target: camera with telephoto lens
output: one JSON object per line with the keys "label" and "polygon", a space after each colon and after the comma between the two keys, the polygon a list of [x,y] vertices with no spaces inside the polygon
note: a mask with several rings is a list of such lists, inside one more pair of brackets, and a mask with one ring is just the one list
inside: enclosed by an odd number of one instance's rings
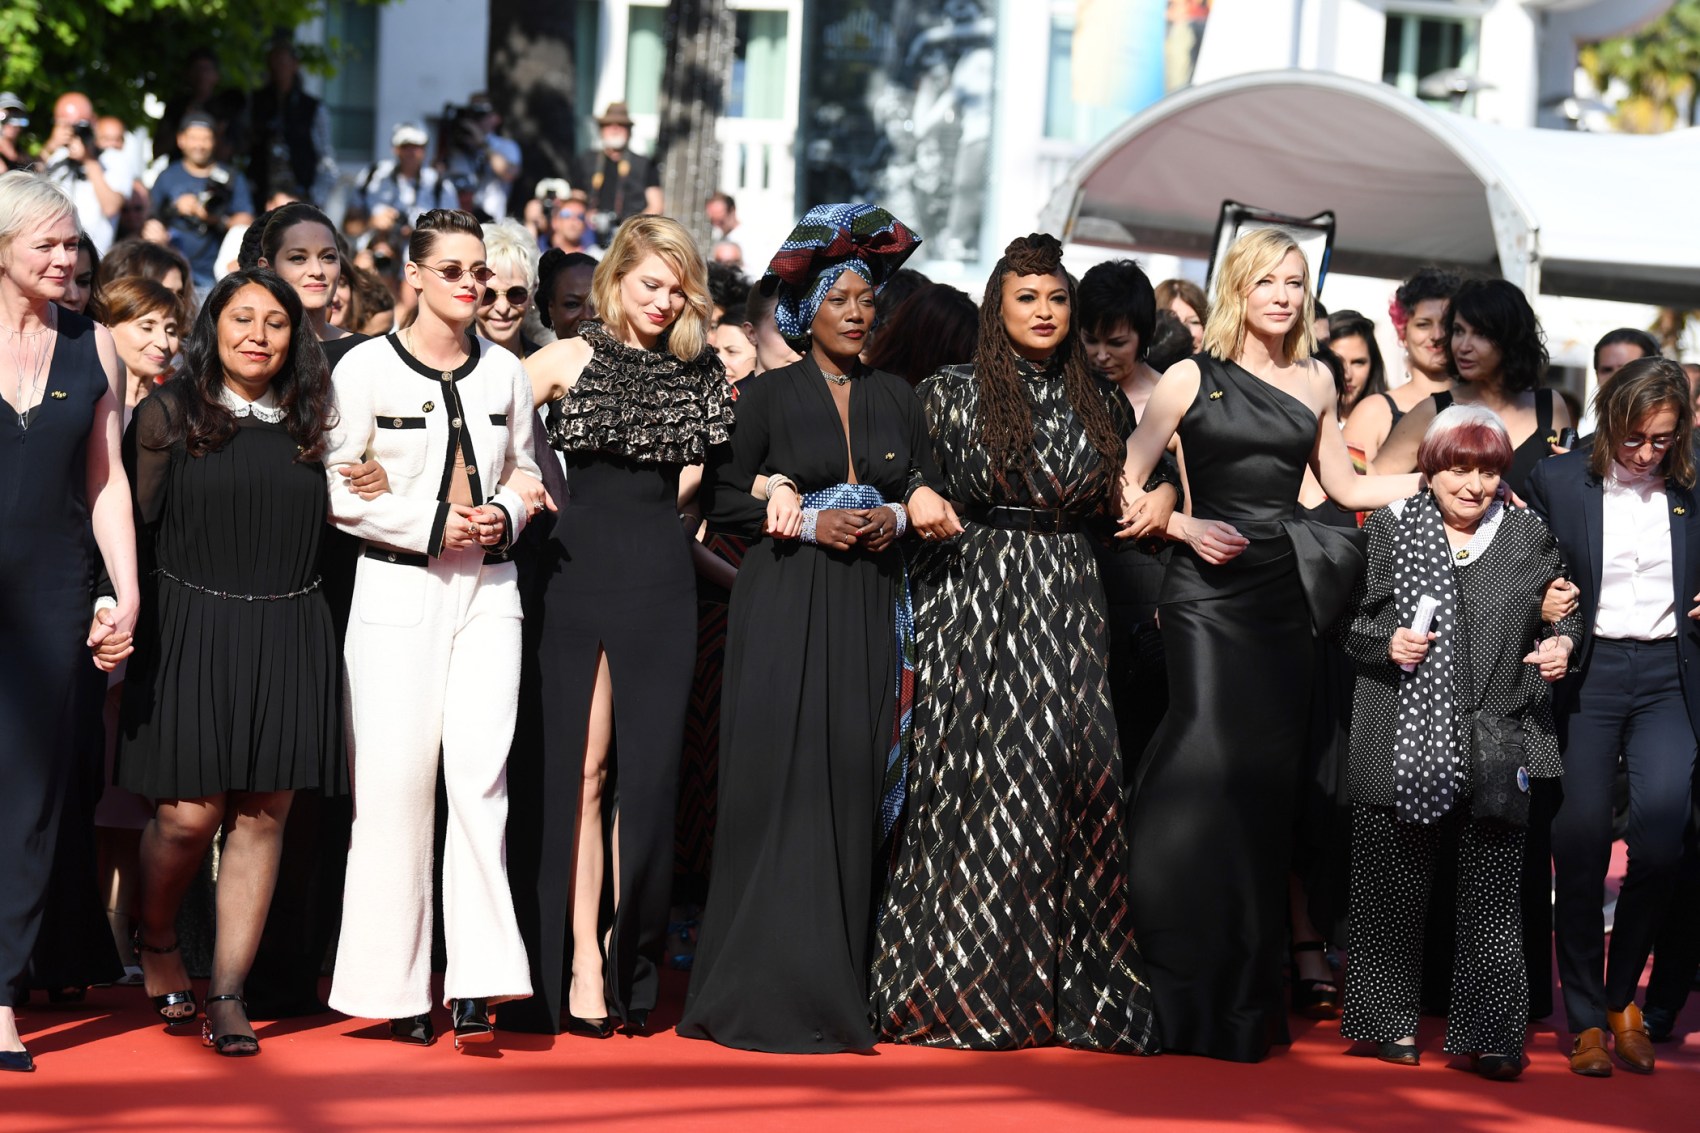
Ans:
{"label": "camera with telephoto lens", "polygon": [[72,124],[72,129],[74,136],[81,141],[90,156],[94,156],[98,150],[93,123],[89,120],[85,119]]}

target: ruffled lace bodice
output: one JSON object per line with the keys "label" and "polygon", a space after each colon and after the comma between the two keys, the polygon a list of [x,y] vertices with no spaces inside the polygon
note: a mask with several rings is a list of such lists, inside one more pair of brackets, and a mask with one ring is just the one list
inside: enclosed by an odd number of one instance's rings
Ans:
{"label": "ruffled lace bodice", "polygon": [[732,389],[716,351],[709,346],[693,361],[683,362],[664,349],[643,350],[618,342],[599,321],[585,324],[581,333],[593,352],[569,395],[550,405],[546,429],[549,443],[563,453],[603,452],[645,463],[693,464],[702,462],[708,447],[728,441],[733,418]]}

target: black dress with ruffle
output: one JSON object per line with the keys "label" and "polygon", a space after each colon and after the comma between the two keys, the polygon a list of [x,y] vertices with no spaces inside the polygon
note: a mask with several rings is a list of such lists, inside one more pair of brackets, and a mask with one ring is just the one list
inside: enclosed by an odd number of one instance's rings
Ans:
{"label": "black dress with ruffle", "polygon": [[611,833],[618,815],[618,853],[609,844],[606,862],[619,873],[605,968],[607,1005],[613,1017],[640,1022],[655,1005],[673,881],[674,818],[686,713],[697,653],[697,603],[689,534],[678,518],[677,499],[681,467],[702,462],[708,447],[729,440],[732,390],[713,348],[684,363],[664,348],[644,351],[617,342],[598,322],[581,331],[594,353],[567,397],[549,407],[546,435],[565,458],[571,497],[558,513],[537,565],[546,592],[539,661],[546,740],[541,760],[510,765],[509,872],[522,934],[531,960],[534,996],[502,1007],[499,1022],[506,1029],[558,1034],[572,949],[569,900],[578,799],[598,656],[605,653],[612,681],[617,745],[604,794],[613,804],[603,818]]}

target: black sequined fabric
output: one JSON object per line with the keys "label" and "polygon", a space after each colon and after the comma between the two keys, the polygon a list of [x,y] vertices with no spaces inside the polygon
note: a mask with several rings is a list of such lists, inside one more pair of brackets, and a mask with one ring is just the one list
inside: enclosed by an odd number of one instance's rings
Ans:
{"label": "black sequined fabric", "polygon": [[716,350],[709,346],[693,361],[683,362],[664,348],[647,350],[631,347],[615,339],[599,321],[585,324],[580,333],[594,351],[568,396],[552,405],[546,424],[549,443],[562,453],[607,453],[645,464],[695,464],[703,462],[707,446],[727,442],[733,418],[731,390]]}
{"label": "black sequined fabric", "polygon": [[[881,924],[874,975],[876,1019],[886,1041],[1006,1050],[1053,1043],[1118,1052],[1155,1052],[1158,1044],[1154,1013],[1127,910],[1120,754],[1106,668],[1108,645],[1105,599],[1087,534],[1037,535],[968,523],[966,533],[949,544],[926,547],[914,570],[919,667],[909,811]],[[1024,478],[1000,489],[976,427],[977,387],[970,367],[947,368],[920,387],[949,497],[958,504],[1098,510],[1106,497],[1098,460],[1068,402],[1061,377],[1023,366],[1034,414],[1035,461]]]}

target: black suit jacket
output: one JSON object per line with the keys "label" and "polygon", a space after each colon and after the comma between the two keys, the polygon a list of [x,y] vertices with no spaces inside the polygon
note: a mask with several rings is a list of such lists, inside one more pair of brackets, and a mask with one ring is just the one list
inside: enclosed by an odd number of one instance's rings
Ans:
{"label": "black suit jacket", "polygon": [[[1527,482],[1525,496],[1530,508],[1542,517],[1554,534],[1577,587],[1584,632],[1576,671],[1557,688],[1556,706],[1562,714],[1573,709],[1575,690],[1587,676],[1601,585],[1603,558],[1603,485],[1588,469],[1589,450],[1584,446],[1575,452],[1541,461]],[[1686,706],[1695,735],[1700,738],[1700,691],[1693,682],[1700,678],[1700,624],[1687,616],[1700,592],[1700,516],[1696,516],[1696,492],[1667,480],[1678,647]]]}

